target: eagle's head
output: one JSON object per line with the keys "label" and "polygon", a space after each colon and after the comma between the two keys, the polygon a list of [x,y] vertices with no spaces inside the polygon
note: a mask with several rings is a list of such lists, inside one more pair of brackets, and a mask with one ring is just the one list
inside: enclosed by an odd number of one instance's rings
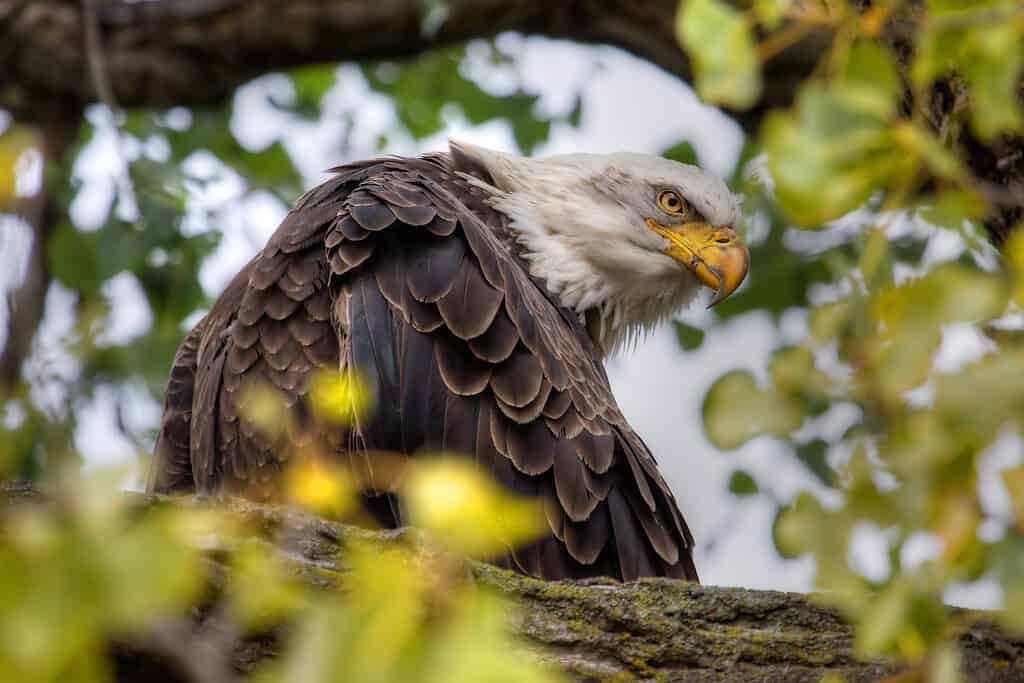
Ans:
{"label": "eagle's head", "polygon": [[712,291],[711,305],[718,303],[738,288],[749,269],[749,252],[734,229],[740,217],[738,201],[721,179],[697,167],[650,155],[632,153],[563,155],[544,158],[524,158],[454,141],[450,148],[457,168],[490,193],[489,204],[507,216],[516,241],[532,275],[542,281],[561,304],[583,317],[592,339],[602,352],[609,352],[681,309],[705,286]]}

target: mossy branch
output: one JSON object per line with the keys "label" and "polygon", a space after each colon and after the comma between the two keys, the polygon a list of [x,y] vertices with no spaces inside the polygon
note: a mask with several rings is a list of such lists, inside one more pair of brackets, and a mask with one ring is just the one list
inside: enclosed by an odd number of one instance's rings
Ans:
{"label": "mossy branch", "polygon": [[[538,658],[559,667],[576,681],[819,682],[827,672],[842,674],[849,683],[882,680],[904,669],[897,661],[860,659],[855,653],[852,630],[836,612],[807,595],[698,585],[660,578],[627,583],[601,579],[576,582],[542,582],[481,563],[470,563],[473,580],[515,601],[520,607],[514,618],[515,629]],[[278,547],[296,575],[310,585],[331,587],[345,571],[345,547],[349,542],[416,543],[417,533],[409,531],[376,532],[329,521],[292,509],[237,500],[212,502],[244,523],[245,527]],[[959,638],[966,673],[973,683],[1024,681],[1024,638],[1001,630],[982,615],[971,615],[969,628]],[[190,680],[165,653],[151,644],[116,644],[119,683],[167,683]],[[264,658],[278,655],[286,626],[270,632],[218,641],[218,647],[230,650],[230,666],[242,679]],[[197,606],[189,625],[192,647],[200,639],[224,636],[219,609]],[[31,485],[6,485],[0,495],[5,505],[46,501]],[[231,580],[223,554],[212,553],[209,560],[212,585],[221,587]],[[141,508],[168,503],[167,499],[125,493],[128,502]],[[195,504],[190,498],[170,504]]]}

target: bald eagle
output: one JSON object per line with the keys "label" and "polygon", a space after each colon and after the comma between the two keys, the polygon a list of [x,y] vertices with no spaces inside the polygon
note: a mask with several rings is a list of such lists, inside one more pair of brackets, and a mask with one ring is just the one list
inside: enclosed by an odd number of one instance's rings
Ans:
{"label": "bald eagle", "polygon": [[[279,482],[283,464],[262,435],[238,415],[237,402],[244,379],[257,376],[280,391],[288,404],[301,411],[311,375],[319,369],[355,369],[370,379],[377,398],[372,416],[331,441],[338,455],[372,458],[374,452],[446,451],[468,454],[512,491],[542,499],[551,535],[501,558],[499,564],[542,578],[670,576],[697,581],[691,533],[652,455],[617,407],[602,361],[606,355],[683,307],[705,285],[716,303],[738,288],[748,269],[749,253],[733,229],[740,215],[735,197],[720,179],[698,168],[657,157],[628,153],[525,158],[453,141],[448,151],[415,158],[381,158],[337,167],[332,178],[302,196],[263,249],[234,279],[177,350],[168,382],[150,486],[154,492],[257,495]],[[402,525],[401,501],[388,492],[367,492],[367,507],[387,526]]]}

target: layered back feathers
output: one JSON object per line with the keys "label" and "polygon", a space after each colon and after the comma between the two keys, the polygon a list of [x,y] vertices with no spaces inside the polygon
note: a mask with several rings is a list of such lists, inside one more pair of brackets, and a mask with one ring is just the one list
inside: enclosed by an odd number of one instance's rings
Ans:
{"label": "layered back feathers", "polygon": [[[495,201],[494,178],[457,153],[414,159],[383,159],[340,167],[335,177],[304,195],[259,255],[240,273],[179,349],[168,385],[151,489],[160,492],[231,492],[257,497],[276,496],[291,450],[269,443],[238,414],[239,389],[253,377],[272,385],[334,455],[358,471],[373,469],[374,452],[387,451],[412,456],[419,452],[445,450],[474,459],[508,489],[542,501],[551,535],[496,561],[524,573],[547,578],[602,575],[628,579],[661,575],[696,579],[689,530],[648,449],[628,425],[614,401],[601,361],[575,310],[565,305],[561,291],[544,284],[516,231],[514,212]],[[355,370],[368,378],[378,398],[374,414],[347,431],[316,423],[305,406],[311,373],[320,368]],[[367,505],[383,523],[394,526],[404,523],[401,501],[388,492],[367,489]]]}

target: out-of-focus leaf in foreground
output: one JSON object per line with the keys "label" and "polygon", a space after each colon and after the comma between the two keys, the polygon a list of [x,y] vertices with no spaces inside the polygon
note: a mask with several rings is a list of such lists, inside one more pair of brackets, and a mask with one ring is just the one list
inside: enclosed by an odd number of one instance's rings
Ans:
{"label": "out-of-focus leaf in foreground", "polygon": [[203,587],[199,550],[194,540],[214,530],[214,517],[203,511],[152,509],[141,515],[122,508],[110,487],[65,494],[62,508],[27,505],[5,509],[0,516],[0,555],[4,568],[0,581],[0,680],[36,680],[44,683],[69,680],[104,681],[110,675],[105,651],[107,638],[144,633],[162,620],[178,619]]}
{"label": "out-of-focus leaf in foreground", "polygon": [[473,464],[463,459],[443,458],[412,463],[403,485],[411,519],[414,525],[427,529],[442,546],[474,557],[489,558],[533,540],[547,530],[547,525],[538,503],[514,496],[494,483],[492,479]]}

